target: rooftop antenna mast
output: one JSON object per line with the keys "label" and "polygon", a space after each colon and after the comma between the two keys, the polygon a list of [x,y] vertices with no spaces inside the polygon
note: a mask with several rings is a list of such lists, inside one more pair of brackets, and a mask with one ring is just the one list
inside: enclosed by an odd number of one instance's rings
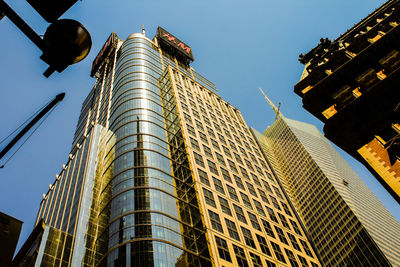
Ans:
{"label": "rooftop antenna mast", "polygon": [[278,107],[278,109],[275,105],[267,96],[261,88],[259,88],[259,89],[273,110],[276,114],[274,122],[275,121],[277,120],[279,116],[284,116],[280,114],[280,110],[281,102],[279,102]]}
{"label": "rooftop antenna mast", "polygon": [[145,35],[146,35],[146,33],[145,28],[143,23],[142,26],[142,34]]}

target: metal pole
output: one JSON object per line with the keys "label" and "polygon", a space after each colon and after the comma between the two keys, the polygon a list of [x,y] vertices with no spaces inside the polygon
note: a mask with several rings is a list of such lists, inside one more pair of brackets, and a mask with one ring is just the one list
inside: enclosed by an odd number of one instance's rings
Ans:
{"label": "metal pole", "polygon": [[18,15],[4,0],[0,0],[0,15],[2,12],[6,16],[24,33],[37,47],[43,51],[44,47],[43,39]]}
{"label": "metal pole", "polygon": [[56,96],[49,104],[45,106],[43,110],[37,115],[19,132],[10,142],[1,152],[0,150],[0,159],[22,138],[32,127],[36,123],[49,111],[59,102],[63,100],[65,93],[61,93]]}

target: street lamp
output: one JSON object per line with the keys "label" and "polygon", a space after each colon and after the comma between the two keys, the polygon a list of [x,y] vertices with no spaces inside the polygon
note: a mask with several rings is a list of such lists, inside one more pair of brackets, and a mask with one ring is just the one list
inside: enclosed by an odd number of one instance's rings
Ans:
{"label": "street lamp", "polygon": [[0,0],[0,20],[3,13],[6,16],[43,52],[41,59],[49,65],[48,69],[44,73],[44,77],[49,77],[54,71],[61,72],[70,65],[77,63],[86,57],[89,53],[92,44],[89,32],[78,22],[74,20],[66,19],[57,19],[70,8],[78,0],[26,0],[46,21],[51,22],[44,35],[43,39],[12,9],[10,8],[4,0]]}

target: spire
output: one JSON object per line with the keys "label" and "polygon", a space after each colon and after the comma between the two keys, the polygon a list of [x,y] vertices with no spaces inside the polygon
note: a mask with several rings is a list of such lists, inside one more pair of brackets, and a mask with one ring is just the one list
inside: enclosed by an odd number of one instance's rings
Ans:
{"label": "spire", "polygon": [[142,34],[145,35],[146,35],[146,33],[145,28],[143,23],[142,26]]}
{"label": "spire", "polygon": [[280,107],[281,103],[279,101],[278,109],[275,105],[267,96],[261,88],[259,88],[259,89],[271,107],[272,109],[276,114],[275,120],[277,120],[278,116],[283,117],[283,116],[280,112]]}

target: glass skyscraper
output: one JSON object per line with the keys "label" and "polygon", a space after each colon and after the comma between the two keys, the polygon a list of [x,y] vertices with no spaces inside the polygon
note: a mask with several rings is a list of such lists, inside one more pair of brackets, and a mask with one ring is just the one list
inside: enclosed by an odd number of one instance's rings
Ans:
{"label": "glass skyscraper", "polygon": [[189,64],[193,59],[191,48],[160,27],[152,41],[142,33],[131,34],[124,42],[112,33],[92,65],[92,74],[96,79],[95,85],[83,103],[69,159],[43,198],[37,217],[36,228],[16,257],[15,263],[25,266],[320,266],[320,262],[292,205],[279,181],[271,171],[257,142],[237,109],[220,98],[214,85],[195,71]]}
{"label": "glass skyscraper", "polygon": [[263,135],[254,131],[270,162],[289,195],[321,257],[322,263],[327,266],[400,266],[400,225],[390,213],[369,189],[315,126],[284,117],[266,96],[273,109],[278,114],[274,123],[265,130]]}

